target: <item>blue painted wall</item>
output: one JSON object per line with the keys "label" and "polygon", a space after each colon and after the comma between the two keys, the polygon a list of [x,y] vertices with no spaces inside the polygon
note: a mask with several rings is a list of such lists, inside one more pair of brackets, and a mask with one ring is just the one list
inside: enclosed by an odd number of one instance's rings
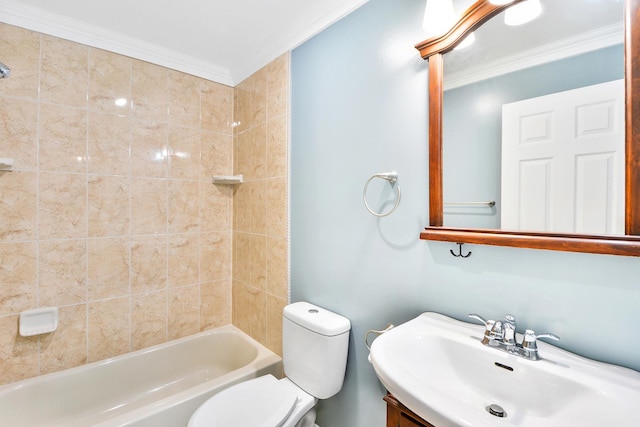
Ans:
{"label": "blue painted wall", "polygon": [[[343,390],[335,397],[318,404],[320,427],[384,427],[385,419],[384,391],[368,361],[363,339],[366,330],[404,322],[425,311],[437,311],[463,320],[472,311],[494,319],[508,312],[517,314],[520,326],[561,335],[560,346],[586,356],[640,370],[640,260],[633,258],[470,245],[464,247],[474,252],[469,259],[453,258],[448,252],[456,246],[447,243],[419,241],[419,231],[428,223],[427,170],[427,66],[411,46],[425,37],[420,31],[424,0],[373,0],[292,52],[291,205],[291,300],[306,300],[335,311],[351,319],[352,327],[347,376]],[[367,212],[362,201],[363,185],[373,173],[397,170],[403,198],[397,211],[387,218],[376,218]],[[367,193],[373,207],[386,209],[394,196],[389,185],[376,179]]]}

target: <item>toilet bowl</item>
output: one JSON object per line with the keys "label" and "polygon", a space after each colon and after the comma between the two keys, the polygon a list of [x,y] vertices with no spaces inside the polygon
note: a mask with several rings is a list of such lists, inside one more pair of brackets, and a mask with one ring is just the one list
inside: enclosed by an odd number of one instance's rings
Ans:
{"label": "toilet bowl", "polygon": [[283,362],[285,378],[278,379],[271,375],[262,376],[233,386],[211,397],[196,410],[189,421],[188,427],[318,427],[315,423],[315,406],[319,399],[326,399],[336,394],[342,388],[346,366],[350,325],[349,320],[337,314],[305,302],[298,302],[285,307],[283,315]]}
{"label": "toilet bowl", "polygon": [[[294,427],[315,406],[317,399],[302,390],[286,378],[279,380],[270,374],[238,384],[215,395],[198,408],[189,421],[188,427],[199,427],[203,426],[212,427]],[[300,427],[314,426],[314,419],[306,424],[299,424]],[[315,418],[314,414],[309,414],[306,419]]]}

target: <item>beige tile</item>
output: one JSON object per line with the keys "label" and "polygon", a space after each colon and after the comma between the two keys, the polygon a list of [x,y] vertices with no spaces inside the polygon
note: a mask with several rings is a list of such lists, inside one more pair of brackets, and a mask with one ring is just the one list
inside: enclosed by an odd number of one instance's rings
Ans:
{"label": "beige tile", "polygon": [[232,293],[233,299],[233,324],[246,333],[250,335],[252,322],[251,315],[251,294],[249,291],[249,287],[238,281],[233,281]]}
{"label": "beige tile", "polygon": [[160,235],[158,236],[143,236],[133,237],[131,243],[131,293],[135,294],[164,289],[167,287],[167,235]]}
{"label": "beige tile", "polygon": [[267,171],[266,175],[269,177],[287,177],[288,169],[287,119],[285,115],[278,118],[270,120],[267,124],[267,154],[266,167]]}
{"label": "beige tile", "polygon": [[282,319],[284,307],[287,305],[287,298],[281,298],[270,295],[267,296],[266,346],[271,350],[277,354],[282,355]]}
{"label": "beige tile", "polygon": [[36,238],[36,207],[37,193],[36,189],[37,177],[35,173],[31,172],[0,172],[0,206],[0,241],[28,240]]}
{"label": "beige tile", "polygon": [[42,42],[42,53],[40,91],[40,97],[41,101],[77,107],[86,109],[87,105],[89,77],[88,64],[89,48],[84,45],[50,36],[44,35]]}
{"label": "beige tile", "polygon": [[250,178],[255,179],[262,179],[267,177],[267,128],[265,123],[263,123],[254,127],[247,132],[248,137],[250,140],[251,151]]}
{"label": "beige tile", "polygon": [[171,340],[179,338],[199,332],[199,321],[200,305],[199,286],[191,286],[169,289],[168,314],[168,338]]}
{"label": "beige tile", "polygon": [[167,181],[159,179],[131,178],[131,231],[133,235],[156,234],[165,234],[167,230],[167,225],[168,213],[167,215],[168,204]]}
{"label": "beige tile", "polygon": [[87,111],[80,109],[40,103],[39,136],[39,159],[40,171],[86,173],[87,164]]}
{"label": "beige tile", "polygon": [[202,182],[200,190],[200,226],[202,232],[211,231],[217,231],[228,230],[231,228],[232,204],[232,189],[225,185],[213,185],[207,182]]}
{"label": "beige tile", "polygon": [[167,290],[162,290],[132,296],[132,305],[131,309],[132,323],[132,350],[138,350],[168,341],[167,340]]}
{"label": "beige tile", "polygon": [[250,140],[247,136],[247,131],[234,136],[233,145],[233,162],[234,174],[240,174],[244,176],[245,181],[254,180],[250,173],[251,161],[251,148]]}
{"label": "beige tile", "polygon": [[267,214],[266,223],[266,233],[270,236],[284,237],[287,236],[287,219],[288,213],[287,200],[288,196],[287,191],[287,183],[286,178],[282,178],[268,179],[266,187],[266,210]]}
{"label": "beige tile", "polygon": [[130,351],[131,347],[130,340],[130,297],[122,297],[124,298],[111,299],[88,304],[88,361],[91,362],[108,358],[120,355]]}
{"label": "beige tile", "polygon": [[285,299],[288,297],[288,256],[287,239],[284,237],[267,237],[267,258],[266,262],[267,268],[267,292],[272,295]]}
{"label": "beige tile", "polygon": [[250,283],[251,271],[251,235],[248,233],[235,232],[233,241],[234,245],[233,272],[233,279],[246,284]]}
{"label": "beige tile", "polygon": [[77,238],[86,237],[86,216],[87,212],[86,203],[87,191],[85,175],[61,173],[52,173],[44,172],[39,174],[39,204],[38,208],[39,220],[39,237],[44,239],[55,238]]}
{"label": "beige tile", "polygon": [[88,292],[88,301],[94,301],[109,298],[120,297],[128,295],[130,291],[129,287],[130,277],[130,250],[128,238],[95,238],[87,240],[88,276],[87,286]]}
{"label": "beige tile", "polygon": [[129,234],[129,179],[125,177],[94,175],[90,175],[88,179],[88,233],[90,237],[111,236],[123,236]]}
{"label": "beige tile", "polygon": [[36,307],[37,286],[37,267],[36,263],[37,257],[36,244],[33,242],[13,242],[9,243],[0,243],[0,285],[2,290],[0,293],[0,316],[19,312]]}
{"label": "beige tile", "polygon": [[89,113],[88,124],[89,128],[88,139],[88,153],[89,157],[88,168],[89,173],[111,175],[120,175],[127,176],[130,172],[130,165],[131,123],[129,118],[109,114],[93,113]]}
{"label": "beige tile", "polygon": [[238,156],[236,173],[242,173],[248,181],[266,178],[267,168],[267,139],[266,124],[262,123],[253,127],[246,131],[239,134],[237,138],[237,150],[235,154]]}
{"label": "beige tile", "polygon": [[170,287],[175,287],[198,284],[199,280],[199,235],[195,233],[187,234],[173,234],[169,236],[168,257],[168,283]]}
{"label": "beige tile", "polygon": [[168,70],[168,77],[169,115],[169,122],[173,125],[194,128],[200,128],[200,92],[199,87],[200,83],[198,78],[187,74],[171,70]]}
{"label": "beige tile", "polygon": [[266,343],[266,293],[251,286],[248,290],[250,295],[249,317],[251,326],[250,334],[253,338],[262,343]]}
{"label": "beige tile", "polygon": [[36,100],[38,95],[40,48],[40,43],[41,37],[39,33],[0,22],[0,52],[2,52],[2,62],[11,68],[11,77],[3,81],[0,87],[0,96],[8,96],[25,98]]}
{"label": "beige tile", "polygon": [[212,175],[233,175],[233,170],[232,154],[233,152],[233,137],[228,135],[221,134],[203,131],[201,134],[201,171],[200,180],[204,182],[211,182]]}
{"label": "beige tile", "polygon": [[157,178],[166,178],[168,167],[168,129],[166,124],[158,122],[136,122],[132,130],[131,157],[131,174],[134,176]]}
{"label": "beige tile", "polygon": [[[0,86],[0,133],[6,156],[17,158],[17,171],[0,175],[0,247],[2,296],[0,300],[0,381],[11,381],[55,371],[106,358],[233,321],[270,346],[278,347],[273,298],[287,287],[273,275],[281,274],[283,240],[266,239],[268,194],[265,177],[286,177],[286,118],[268,121],[278,110],[283,84],[279,77],[282,64],[272,64],[245,81],[238,90],[144,62],[0,23],[0,51],[14,74]],[[13,313],[36,306],[60,306],[59,330],[40,338],[25,339],[16,336],[17,318]],[[246,173],[251,183],[231,188],[211,185],[211,175],[226,175],[235,173]],[[234,105],[237,100],[238,134],[236,139],[231,135]],[[230,283],[232,273],[244,282]],[[115,105],[118,98],[125,99],[123,108]],[[230,234],[232,226],[243,233]],[[272,261],[269,251],[279,251]],[[267,288],[269,295],[255,288]]]}
{"label": "beige tile", "polygon": [[29,378],[38,375],[38,337],[21,337],[18,333],[18,315],[0,317],[0,384],[4,384]]}
{"label": "beige tile", "polygon": [[229,280],[231,273],[231,232],[222,232],[202,233],[200,240],[200,282],[210,282],[222,280]]}
{"label": "beige tile", "polygon": [[86,272],[87,268],[86,251],[86,240],[82,239],[72,240],[40,241],[39,246],[38,281],[39,306],[60,306],[76,304],[86,302]]}
{"label": "beige tile", "polygon": [[29,100],[0,98],[0,141],[2,141],[2,157],[14,158],[15,161],[14,170],[36,170],[37,162],[37,104]]}
{"label": "beige tile", "polygon": [[267,234],[267,182],[263,180],[264,181],[256,181],[247,186],[250,188],[250,200],[251,220],[251,224],[250,228],[252,233]]}
{"label": "beige tile", "polygon": [[251,232],[251,189],[254,183],[253,182],[249,182],[240,185],[235,189],[235,193],[233,197],[233,229],[237,231],[247,232]]}
{"label": "beige tile", "polygon": [[266,66],[267,82],[267,117],[269,120],[281,116],[286,116],[289,97],[289,53],[285,53],[275,60],[270,63]]}
{"label": "beige tile", "polygon": [[200,198],[199,191],[199,182],[170,180],[168,184],[169,204],[169,213],[168,220],[169,232],[176,233],[195,232],[199,230],[199,214],[200,210],[199,205]]}
{"label": "beige tile", "polygon": [[288,299],[287,198],[288,150],[289,56],[285,54],[238,85],[234,91],[234,121],[239,123],[234,128],[234,142],[233,151],[234,173],[243,173],[248,181],[234,191],[233,206],[233,249],[232,322],[281,355],[281,316]]}
{"label": "beige tile", "polygon": [[49,334],[43,335],[40,341],[40,373],[43,374],[60,371],[66,369],[82,365],[87,362],[87,338],[86,317],[87,307],[85,304],[77,305],[59,308],[59,320],[58,327],[55,332]]}
{"label": "beige tile", "polygon": [[120,115],[128,115],[130,112],[131,100],[131,75],[132,59],[124,56],[99,49],[93,48],[89,48],[89,107],[91,110]]}
{"label": "beige tile", "polygon": [[250,269],[250,285],[257,288],[262,291],[266,291],[267,259],[266,236],[253,234],[252,233],[251,238]]}
{"label": "beige tile", "polygon": [[267,78],[265,69],[263,68],[236,86],[234,92],[234,121],[237,125],[234,129],[234,133],[238,134],[258,124],[265,122],[266,118],[266,112]]}
{"label": "beige tile", "polygon": [[196,129],[173,126],[169,128],[169,134],[168,138],[169,144],[169,178],[173,179],[200,180],[200,131]]}
{"label": "beige tile", "polygon": [[233,108],[233,88],[214,82],[203,80],[201,82],[201,127],[206,130],[229,135],[231,132],[231,127]]}
{"label": "beige tile", "polygon": [[230,291],[229,280],[223,280],[207,283],[202,283],[200,287],[201,300],[200,309],[200,329],[205,330],[229,324],[231,321],[229,309],[230,308],[229,299]]}
{"label": "beige tile", "polygon": [[133,60],[132,65],[132,111],[134,116],[141,119],[159,122],[166,122],[168,118],[169,103],[168,102],[168,70],[163,67],[138,60]]}

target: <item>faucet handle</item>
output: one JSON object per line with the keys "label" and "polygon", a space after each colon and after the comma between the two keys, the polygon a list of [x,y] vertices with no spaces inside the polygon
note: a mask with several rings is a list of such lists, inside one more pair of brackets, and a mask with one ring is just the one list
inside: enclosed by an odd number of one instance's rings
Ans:
{"label": "faucet handle", "polygon": [[550,333],[545,333],[534,336],[537,338],[548,338],[557,341],[561,340],[560,339],[557,335]]}
{"label": "faucet handle", "polygon": [[468,317],[475,319],[481,322],[486,326],[488,326],[489,322],[493,322],[494,321],[489,321],[485,319],[481,316],[477,314],[473,313],[469,314],[468,313]]}
{"label": "faucet handle", "polygon": [[487,345],[494,342],[495,335],[494,328],[496,322],[493,320],[487,320],[477,314],[473,313],[468,315],[469,317],[480,321],[485,324],[485,330],[483,335],[482,344]]}
{"label": "faucet handle", "polygon": [[526,330],[525,333],[522,345],[522,347],[531,350],[537,350],[537,342],[536,344],[538,338],[546,338],[551,339],[557,341],[561,339],[557,335],[549,333],[545,333],[536,335],[533,330]]}

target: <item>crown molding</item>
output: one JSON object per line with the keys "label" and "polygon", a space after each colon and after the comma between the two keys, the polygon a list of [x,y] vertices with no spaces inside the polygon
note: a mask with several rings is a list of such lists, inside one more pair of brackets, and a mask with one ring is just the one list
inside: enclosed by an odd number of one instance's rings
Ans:
{"label": "crown molding", "polygon": [[0,21],[9,24],[94,47],[106,50],[166,67],[227,85],[232,86],[233,81],[228,70],[215,64],[191,56],[131,37],[124,36],[116,32],[90,25],[78,20],[70,18],[12,0],[0,0]]}
{"label": "crown molding", "polygon": [[498,60],[467,68],[462,71],[446,75],[444,86],[445,91],[509,73],[539,65],[567,58],[603,48],[623,43],[624,37],[623,25],[621,23],[602,27],[592,31],[567,38],[502,58]]}
{"label": "crown molding", "polygon": [[290,30],[285,33],[280,32],[271,37],[266,38],[257,44],[259,54],[252,57],[242,58],[235,62],[230,68],[232,77],[236,84],[242,81],[258,70],[286,52],[294,49],[333,24],[346,16],[369,1],[370,0],[349,0],[339,2],[334,8],[316,17],[312,23],[300,21],[294,24]]}
{"label": "crown molding", "polygon": [[0,21],[49,35],[109,51],[145,61],[230,86],[236,85],[284,53],[296,47],[367,2],[369,0],[352,0],[339,2],[335,7],[319,16],[311,23],[300,20],[290,30],[278,33],[257,43],[257,54],[239,52],[240,57],[231,67],[227,68],[211,62],[132,37],[125,36],[119,33],[92,25],[14,0],[0,0]]}

